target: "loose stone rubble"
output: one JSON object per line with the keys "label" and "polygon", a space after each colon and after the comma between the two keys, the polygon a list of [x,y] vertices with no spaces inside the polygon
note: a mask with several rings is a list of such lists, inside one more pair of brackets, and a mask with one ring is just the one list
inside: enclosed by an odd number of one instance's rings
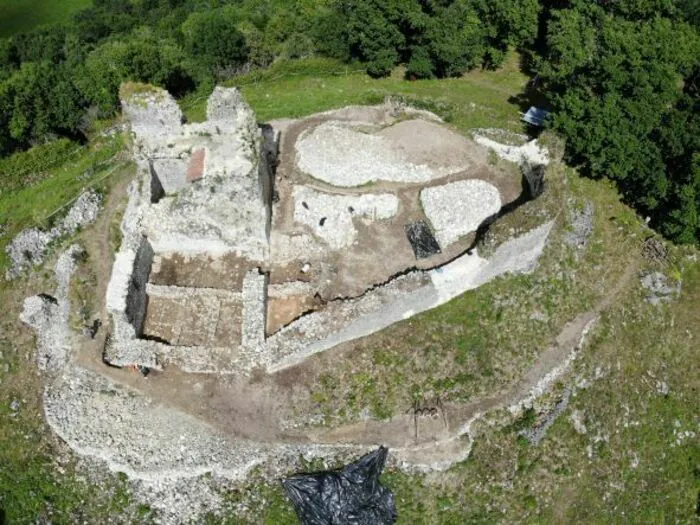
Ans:
{"label": "loose stone rubble", "polygon": [[549,162],[549,155],[545,149],[539,146],[535,139],[523,145],[510,145],[502,144],[485,136],[475,133],[474,138],[476,142],[489,148],[495,152],[500,158],[520,164],[527,163],[534,165],[547,165]]}
{"label": "loose stone rubble", "polygon": [[646,299],[652,305],[656,306],[664,302],[669,302],[679,295],[681,286],[679,282],[674,285],[670,284],[668,277],[662,273],[657,271],[648,274],[641,278],[641,286],[649,292]]}
{"label": "loose stone rubble", "polygon": [[585,247],[593,230],[594,209],[591,202],[586,202],[581,210],[576,208],[571,210],[570,217],[571,231],[567,232],[564,238],[565,243],[572,248],[581,249]]}
{"label": "loose stone rubble", "polygon": [[493,185],[481,180],[466,180],[438,186],[430,187],[421,191],[420,198],[423,209],[435,229],[438,240],[443,247],[451,244],[461,237],[475,230],[487,219],[497,214],[501,207],[501,200],[499,192]]}
{"label": "loose stone rubble", "polygon": [[102,198],[100,194],[91,189],[81,194],[65,215],[54,227],[47,231],[36,228],[31,228],[21,231],[6,248],[10,261],[10,267],[6,272],[5,279],[10,280],[18,277],[25,271],[34,266],[42,264],[50,244],[62,237],[72,235],[80,228],[94,222],[100,210]]}

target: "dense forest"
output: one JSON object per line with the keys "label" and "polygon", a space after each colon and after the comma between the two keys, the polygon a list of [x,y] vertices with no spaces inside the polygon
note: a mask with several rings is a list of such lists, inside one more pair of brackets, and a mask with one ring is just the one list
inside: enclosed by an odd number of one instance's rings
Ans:
{"label": "dense forest", "polygon": [[553,113],[548,125],[567,138],[567,159],[592,177],[607,177],[617,182],[624,196],[665,235],[679,242],[692,243],[700,240],[700,2],[696,0],[144,0],[95,0],[93,6],[76,14],[70,24],[42,27],[0,41],[0,156],[61,136],[81,140],[94,119],[112,117],[118,110],[117,88],[126,78],[158,84],[180,97],[253,68],[265,68],[278,59],[320,55],[362,63],[370,75],[381,78],[403,63],[408,79],[457,76],[474,68],[498,68],[510,48],[518,49],[533,80],[524,96],[546,101]]}

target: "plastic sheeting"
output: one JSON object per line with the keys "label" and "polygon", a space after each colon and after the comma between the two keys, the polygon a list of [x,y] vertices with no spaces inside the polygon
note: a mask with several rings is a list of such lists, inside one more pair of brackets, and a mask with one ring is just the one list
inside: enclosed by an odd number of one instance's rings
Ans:
{"label": "plastic sheeting", "polygon": [[390,525],[396,522],[396,513],[393,495],[388,489],[379,483],[379,477],[383,469],[389,450],[383,446],[379,449],[346,466],[340,470],[296,475],[283,481],[284,487],[295,508],[302,525]]}
{"label": "plastic sheeting", "polygon": [[416,259],[420,259],[429,257],[433,255],[441,253],[440,247],[430,227],[425,221],[417,221],[405,225],[405,232],[414,252]]}

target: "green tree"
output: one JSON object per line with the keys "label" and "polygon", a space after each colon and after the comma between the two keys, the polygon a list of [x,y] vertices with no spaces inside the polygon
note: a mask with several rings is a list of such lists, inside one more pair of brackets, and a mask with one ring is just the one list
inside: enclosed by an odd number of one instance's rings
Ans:
{"label": "green tree", "polygon": [[698,34],[691,26],[673,17],[673,7],[665,1],[643,0],[610,3],[609,8],[577,0],[566,8],[552,11],[547,33],[547,52],[540,64],[540,76],[555,110],[554,127],[567,137],[567,155],[595,177],[606,176],[616,181],[626,198],[668,235],[685,242],[697,235],[698,184],[692,157],[698,146],[691,123],[697,110],[697,95],[683,94],[689,73],[697,67],[700,50]]}
{"label": "green tree", "polygon": [[237,67],[245,63],[248,57],[248,50],[244,35],[237,29],[238,19],[234,9],[220,8],[213,10],[193,13],[182,26],[186,50],[191,55],[205,64],[212,73],[218,74],[225,70]]}
{"label": "green tree", "polygon": [[87,57],[79,84],[82,91],[88,100],[104,115],[110,115],[119,107],[118,92],[121,83],[128,80],[150,83],[164,87],[178,97],[195,88],[195,82],[189,68],[188,60],[182,49],[173,42],[158,40],[147,32],[141,32],[124,41],[118,40],[105,43],[96,49]]}
{"label": "green tree", "polygon": [[0,135],[6,146],[8,142],[25,146],[42,141],[52,134],[77,134],[80,130],[80,125],[85,105],[82,96],[72,81],[66,68],[58,67],[48,62],[35,63],[29,62],[24,64],[0,85],[0,98],[5,109],[0,125],[4,128]]}

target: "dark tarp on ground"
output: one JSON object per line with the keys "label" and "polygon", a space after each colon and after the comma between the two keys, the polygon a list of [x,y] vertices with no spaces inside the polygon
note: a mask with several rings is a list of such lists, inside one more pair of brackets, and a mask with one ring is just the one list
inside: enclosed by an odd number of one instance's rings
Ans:
{"label": "dark tarp on ground", "polygon": [[416,259],[420,259],[429,257],[433,255],[441,253],[440,246],[435,238],[431,229],[426,222],[421,220],[421,221],[412,222],[405,225],[405,232],[414,252]]}
{"label": "dark tarp on ground", "polygon": [[285,491],[294,504],[298,517],[303,525],[393,525],[397,519],[393,495],[388,489],[379,483],[379,477],[383,469],[388,452],[387,448],[382,447],[339,470],[296,475],[283,481]]}

